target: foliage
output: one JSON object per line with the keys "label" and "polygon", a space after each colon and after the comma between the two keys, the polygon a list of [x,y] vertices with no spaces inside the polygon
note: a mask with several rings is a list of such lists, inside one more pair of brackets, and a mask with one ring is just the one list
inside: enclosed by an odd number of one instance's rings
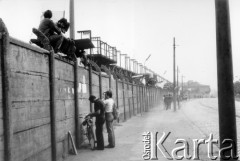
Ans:
{"label": "foliage", "polygon": [[163,87],[163,89],[169,90],[173,90],[173,84],[169,82],[167,83],[165,83]]}

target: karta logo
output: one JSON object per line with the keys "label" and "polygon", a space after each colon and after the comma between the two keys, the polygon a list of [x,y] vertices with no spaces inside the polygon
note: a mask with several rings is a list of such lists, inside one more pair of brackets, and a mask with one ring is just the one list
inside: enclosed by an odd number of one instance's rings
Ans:
{"label": "karta logo", "polygon": [[[164,145],[164,143],[167,139],[171,133],[172,132],[165,133],[164,131],[163,133],[159,140],[158,139],[158,132],[156,132],[155,137],[155,139],[152,132],[146,132],[141,135],[144,137],[142,141],[144,142],[144,151],[142,157],[145,160],[158,160],[158,152],[159,150],[162,155],[162,156],[170,160],[176,159],[177,160],[182,160],[183,158],[188,159],[196,160],[200,160],[199,155],[199,148],[201,144],[207,144],[207,152],[208,158],[212,160],[216,160],[219,157],[225,160],[234,159],[238,159],[237,151],[237,147],[234,141],[230,139],[224,139],[222,142],[223,148],[219,149],[218,154],[218,156],[213,154],[213,146],[214,144],[218,144],[218,140],[217,139],[213,139],[213,134],[210,134],[208,139],[192,139],[192,154],[193,155],[189,154],[189,143],[187,140],[183,139],[178,139],[173,143],[176,145],[181,144],[181,146],[174,147],[170,152]],[[178,153],[182,152],[181,155]]]}

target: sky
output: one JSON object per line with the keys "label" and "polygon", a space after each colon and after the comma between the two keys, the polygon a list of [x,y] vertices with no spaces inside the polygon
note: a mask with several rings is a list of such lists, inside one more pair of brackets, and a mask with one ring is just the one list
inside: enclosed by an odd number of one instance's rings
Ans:
{"label": "sky", "polygon": [[[108,43],[110,46],[114,46],[123,53],[143,64],[146,58],[151,54],[151,56],[145,63],[148,68],[171,81],[173,80],[173,39],[175,36],[176,46],[176,65],[179,69],[179,82],[183,75],[183,81],[193,80],[203,84],[210,85],[212,89],[217,89],[217,77],[216,58],[215,7],[214,0],[75,0],[75,30],[92,30],[92,36],[100,36],[103,41]],[[11,36],[29,43],[29,39],[34,37],[31,31],[32,27],[38,27],[42,13],[48,9],[55,11],[65,11],[67,20],[69,20],[69,0],[0,0],[0,15],[7,27]],[[232,45],[234,80],[240,79],[240,63],[238,63],[240,59],[240,0],[229,0],[232,38]],[[79,38],[77,32],[75,38]]]}

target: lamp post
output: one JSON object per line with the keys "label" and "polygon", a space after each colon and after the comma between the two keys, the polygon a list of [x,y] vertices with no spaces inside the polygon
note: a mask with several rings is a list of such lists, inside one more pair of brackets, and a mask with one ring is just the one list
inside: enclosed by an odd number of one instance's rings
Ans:
{"label": "lamp post", "polygon": [[145,59],[144,63],[144,67],[146,62],[151,56],[151,54],[149,54],[149,56]]}

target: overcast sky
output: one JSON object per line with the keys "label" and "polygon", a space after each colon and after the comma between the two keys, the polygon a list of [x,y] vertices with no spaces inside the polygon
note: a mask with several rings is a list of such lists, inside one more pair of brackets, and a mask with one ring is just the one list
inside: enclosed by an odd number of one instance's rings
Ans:
{"label": "overcast sky", "polygon": [[[172,81],[173,73],[173,37],[175,37],[177,46],[176,49],[176,61],[180,71],[180,76],[184,75],[184,81],[191,80],[197,81],[203,84],[211,85],[215,90],[217,86],[216,61],[216,46],[215,23],[215,9],[214,0],[75,0],[75,30],[92,30],[92,36],[100,36],[102,40],[112,46],[116,46],[117,49],[142,63],[143,63],[150,53],[152,55],[146,63],[146,66],[155,72]],[[66,11],[66,18],[69,19],[69,0],[0,0],[0,16],[7,26],[11,36],[29,43],[29,39],[34,37],[31,32],[32,27],[38,27],[42,12],[48,9],[55,11]],[[229,0],[230,6],[232,41],[234,72],[234,76],[240,76],[240,18],[240,0]]]}

